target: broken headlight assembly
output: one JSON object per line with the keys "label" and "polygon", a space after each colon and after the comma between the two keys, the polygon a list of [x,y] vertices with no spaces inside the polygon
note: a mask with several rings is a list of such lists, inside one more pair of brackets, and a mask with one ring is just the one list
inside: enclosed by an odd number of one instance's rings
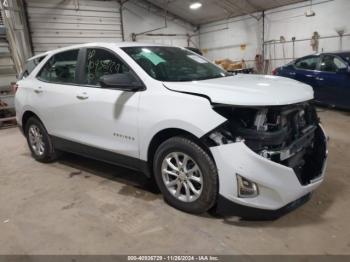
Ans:
{"label": "broken headlight assembly", "polygon": [[320,174],[326,153],[326,142],[322,131],[319,126],[319,121],[314,106],[307,102],[298,104],[283,106],[255,107],[239,107],[224,105],[213,105],[213,109],[228,120],[201,138],[210,147],[233,143],[242,141],[253,151],[265,158],[283,165],[293,168],[301,184],[307,184]]}

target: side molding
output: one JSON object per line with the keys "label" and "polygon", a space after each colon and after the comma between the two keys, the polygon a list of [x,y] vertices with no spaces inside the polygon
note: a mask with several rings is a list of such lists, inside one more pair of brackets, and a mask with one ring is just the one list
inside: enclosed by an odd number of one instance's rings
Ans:
{"label": "side molding", "polygon": [[82,144],[54,136],[51,136],[51,139],[54,145],[54,147],[60,150],[76,154],[81,155],[85,157],[97,160],[111,164],[127,168],[144,173],[147,177],[151,177],[151,171],[148,165],[147,161],[140,160],[140,159],[127,156],[101,149]]}

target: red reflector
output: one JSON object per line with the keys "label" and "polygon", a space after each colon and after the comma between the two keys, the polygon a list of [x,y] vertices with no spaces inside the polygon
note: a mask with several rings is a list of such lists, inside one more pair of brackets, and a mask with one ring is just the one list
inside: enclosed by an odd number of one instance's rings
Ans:
{"label": "red reflector", "polygon": [[16,92],[19,87],[17,83],[13,83],[12,85],[11,83],[12,91],[13,93],[17,93]]}

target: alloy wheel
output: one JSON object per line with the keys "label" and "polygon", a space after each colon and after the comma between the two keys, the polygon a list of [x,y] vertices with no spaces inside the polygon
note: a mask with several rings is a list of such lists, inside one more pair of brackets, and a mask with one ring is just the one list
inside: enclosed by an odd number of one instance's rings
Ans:
{"label": "alloy wheel", "polygon": [[184,153],[180,152],[172,152],[165,157],[162,163],[161,169],[162,177],[164,183],[170,194],[179,200],[186,202],[192,202],[198,199],[202,193],[203,185],[203,176],[201,171],[197,163],[188,155]]}
{"label": "alloy wheel", "polygon": [[39,127],[35,125],[31,125],[29,128],[28,132],[29,142],[32,149],[37,156],[42,156],[45,152],[45,144],[43,139],[43,135]]}

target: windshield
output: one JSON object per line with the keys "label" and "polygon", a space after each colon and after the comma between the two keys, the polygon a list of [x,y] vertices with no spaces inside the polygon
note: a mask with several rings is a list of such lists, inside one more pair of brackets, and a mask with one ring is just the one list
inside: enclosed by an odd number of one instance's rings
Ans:
{"label": "windshield", "polygon": [[223,77],[227,76],[227,73],[215,65],[209,62],[204,58],[185,49],[174,47],[165,47],[157,46],[155,47],[126,47],[121,49],[124,51],[136,61],[149,75],[155,79],[162,81],[176,82],[183,81],[187,81],[202,80]]}

